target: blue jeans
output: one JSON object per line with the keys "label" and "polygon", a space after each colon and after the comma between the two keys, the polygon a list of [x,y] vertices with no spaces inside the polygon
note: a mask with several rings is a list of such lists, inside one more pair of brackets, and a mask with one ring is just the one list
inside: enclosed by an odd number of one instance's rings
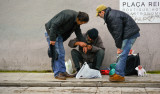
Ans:
{"label": "blue jeans", "polygon": [[115,73],[124,77],[125,75],[125,70],[127,57],[131,48],[136,40],[136,38],[130,38],[132,39],[127,39],[123,40],[122,47],[121,49],[124,51],[120,54],[119,54],[118,58],[119,56],[118,61],[116,65]]}
{"label": "blue jeans", "polygon": [[[55,78],[59,73],[66,72],[65,61],[65,52],[63,44],[63,38],[60,36],[59,35],[56,39],[55,47],[58,54],[58,59],[57,60],[53,60],[53,58],[51,62],[52,62],[51,66],[52,64],[52,69],[54,73]],[[47,40],[48,44],[49,45],[50,45],[50,41],[49,36]],[[46,32],[45,35],[48,35]]]}

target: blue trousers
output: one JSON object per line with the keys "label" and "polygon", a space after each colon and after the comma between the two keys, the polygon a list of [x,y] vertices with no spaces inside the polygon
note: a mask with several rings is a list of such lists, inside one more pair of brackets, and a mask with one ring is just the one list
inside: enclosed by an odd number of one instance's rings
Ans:
{"label": "blue trousers", "polygon": [[[56,39],[55,48],[58,54],[58,59],[57,60],[53,60],[52,58],[51,63],[52,63],[51,66],[52,64],[52,69],[54,73],[55,78],[59,73],[66,72],[65,61],[65,52],[63,44],[63,38],[60,36],[59,35]],[[45,35],[47,39],[48,45],[50,45],[50,40],[48,36],[47,38],[48,35],[46,31]]]}
{"label": "blue trousers", "polygon": [[125,75],[125,70],[127,57],[131,48],[136,40],[136,38],[130,38],[132,39],[127,39],[123,40],[122,47],[121,49],[124,51],[120,54],[119,54],[118,58],[119,56],[118,61],[116,65],[115,73],[124,77]]}

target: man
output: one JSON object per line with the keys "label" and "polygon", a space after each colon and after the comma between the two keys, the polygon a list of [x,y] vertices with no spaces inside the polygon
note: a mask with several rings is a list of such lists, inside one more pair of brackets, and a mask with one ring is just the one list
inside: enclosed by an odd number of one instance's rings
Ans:
{"label": "man", "polygon": [[[73,32],[75,32],[75,34],[80,41],[85,41],[81,32],[80,25],[87,23],[89,20],[89,15],[83,12],[77,12],[73,10],[63,10],[52,18],[49,22],[45,24],[46,30],[47,31],[46,36],[48,33],[49,37],[48,41],[50,46],[49,51],[51,54],[52,52],[52,67],[54,74],[55,79],[66,80],[66,77],[74,77],[71,75],[67,74],[65,64],[65,51],[63,46],[63,42],[68,39]],[[81,44],[84,46],[86,46],[86,44]]]}
{"label": "man", "polygon": [[83,35],[86,40],[86,42],[84,42],[88,45],[82,45],[85,43],[80,41],[76,38],[71,40],[70,41],[68,45],[72,48],[76,48],[75,47],[79,46],[79,51],[75,49],[74,49],[71,51],[72,59],[75,65],[75,67],[77,71],[77,73],[80,69],[80,63],[79,65],[80,61],[82,64],[86,61],[90,66],[92,68],[98,70],[100,70],[101,65],[103,61],[105,48],[104,49],[103,43],[100,36],[98,36],[98,31],[94,28],[89,30],[87,30],[89,31],[84,34]]}
{"label": "man", "polygon": [[117,54],[119,54],[119,58],[117,63],[116,65],[115,74],[108,79],[111,81],[125,81],[125,77],[124,79],[125,74],[124,70],[126,65],[126,61],[128,54],[136,39],[136,38],[140,36],[139,32],[140,30],[139,28],[133,19],[127,14],[121,11],[116,10],[112,9],[109,6],[108,8],[104,5],[99,5],[96,10],[97,14],[95,15],[98,16],[104,19],[104,20],[107,25],[108,29],[115,41],[115,44],[117,48]]}

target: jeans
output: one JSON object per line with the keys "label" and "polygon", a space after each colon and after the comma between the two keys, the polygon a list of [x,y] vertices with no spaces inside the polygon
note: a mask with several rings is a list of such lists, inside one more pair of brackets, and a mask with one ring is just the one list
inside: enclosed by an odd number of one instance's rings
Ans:
{"label": "jeans", "polygon": [[130,50],[136,40],[136,38],[129,38],[131,39],[127,39],[123,40],[122,47],[121,49],[124,51],[120,54],[119,54],[118,58],[119,56],[116,66],[115,73],[119,75],[124,77],[125,75],[125,73],[126,61]]}
{"label": "jeans", "polygon": [[[63,44],[63,38],[60,36],[59,35],[56,39],[55,48],[58,54],[58,59],[57,60],[53,60],[52,58],[51,64],[52,62],[51,66],[52,64],[52,69],[54,73],[55,78],[57,76],[58,76],[59,73],[66,72],[65,61],[65,52]],[[48,44],[49,45],[50,45],[50,41],[49,36],[47,40]],[[45,35],[48,35],[46,32]]]}

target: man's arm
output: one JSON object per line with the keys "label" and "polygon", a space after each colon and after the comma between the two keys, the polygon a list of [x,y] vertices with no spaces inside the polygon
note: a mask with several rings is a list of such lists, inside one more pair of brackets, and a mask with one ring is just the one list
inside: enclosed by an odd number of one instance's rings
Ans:
{"label": "man's arm", "polygon": [[77,26],[76,30],[75,28],[75,34],[78,40],[84,42],[86,42],[84,37],[83,36],[81,31],[80,26]]}
{"label": "man's arm", "polygon": [[68,44],[69,47],[74,48],[78,46],[84,47],[88,45],[84,42],[79,41],[76,37],[75,39],[70,40]]}
{"label": "man's arm", "polygon": [[78,41],[77,38],[73,38],[75,39],[71,39],[68,44],[69,47],[74,48],[78,46],[74,44]]}
{"label": "man's arm", "polygon": [[123,32],[122,34],[123,30],[123,24],[121,19],[119,18],[116,19],[116,23],[117,24],[113,25],[113,32],[115,36],[114,35],[115,42],[117,49],[117,54],[120,54],[124,51],[120,48],[122,48],[122,44],[123,40],[122,41],[122,36]]}
{"label": "man's arm", "polygon": [[122,45],[122,40],[123,42],[122,38],[123,30],[123,24],[122,19],[118,18],[117,18],[112,17],[111,20],[110,24],[112,25],[110,25],[113,31],[112,30],[114,41],[115,39],[115,44],[117,48],[121,49]]}

